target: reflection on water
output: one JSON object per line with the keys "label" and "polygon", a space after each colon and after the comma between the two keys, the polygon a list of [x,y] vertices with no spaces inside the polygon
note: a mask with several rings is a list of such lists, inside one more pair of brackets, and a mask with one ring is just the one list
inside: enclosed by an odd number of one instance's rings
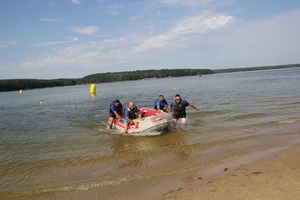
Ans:
{"label": "reflection on water", "polygon": [[[0,133],[0,199],[11,197],[15,198],[23,194],[30,198],[49,192],[88,190],[98,187],[104,190],[107,186],[124,184],[125,182],[149,180],[153,178],[180,173],[209,166],[219,162],[282,145],[286,145],[291,140],[299,140],[300,115],[300,95],[299,86],[300,69],[273,70],[225,74],[220,74],[196,77],[173,78],[101,84],[97,84],[97,95],[91,95],[89,91],[89,85],[33,90],[24,90],[22,95],[17,92],[0,93],[1,128]],[[152,108],[158,95],[162,93],[170,104],[176,92],[189,102],[200,108],[200,112],[187,108],[188,126],[171,129],[167,131],[158,133],[146,133],[142,136],[121,134],[111,130],[107,130],[108,108],[111,102],[117,98],[125,105],[130,101],[134,101],[137,106]]]}

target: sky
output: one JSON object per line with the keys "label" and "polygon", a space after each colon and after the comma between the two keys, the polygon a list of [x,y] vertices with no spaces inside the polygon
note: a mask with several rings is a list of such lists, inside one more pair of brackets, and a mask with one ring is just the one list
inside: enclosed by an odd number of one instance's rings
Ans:
{"label": "sky", "polygon": [[300,63],[300,0],[159,0],[14,0],[0,0],[0,79],[34,78],[41,79],[72,78],[80,78],[92,74],[99,73],[156,69],[174,69],[181,68],[204,69],[216,69],[280,65]]}

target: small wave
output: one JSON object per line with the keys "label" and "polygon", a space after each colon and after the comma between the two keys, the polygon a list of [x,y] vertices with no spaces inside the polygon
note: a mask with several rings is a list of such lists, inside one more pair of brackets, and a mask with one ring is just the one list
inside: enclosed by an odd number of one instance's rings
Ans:
{"label": "small wave", "polygon": [[297,122],[300,121],[300,118],[296,119],[293,119],[281,121],[277,122],[280,124],[292,124]]}
{"label": "small wave", "polygon": [[162,134],[164,132],[162,131],[154,131],[148,132],[132,133],[125,133],[121,130],[115,129],[99,129],[99,131],[107,132],[111,132],[109,133],[117,135],[133,136],[139,137],[152,136],[157,136]]}
{"label": "small wave", "polygon": [[[238,115],[232,118],[237,119],[243,119],[254,118],[258,118],[264,115],[266,113],[251,113],[253,114],[248,114]],[[230,118],[229,120],[231,120]]]}
{"label": "small wave", "polygon": [[290,119],[278,121],[273,121],[269,123],[273,124],[293,124],[300,121],[300,118],[292,118],[294,119]]}
{"label": "small wave", "polygon": [[148,132],[134,133],[124,133],[124,135],[139,136],[157,136],[162,134],[162,132],[158,131],[154,131],[152,132]]}
{"label": "small wave", "polygon": [[119,185],[125,182],[133,181],[152,178],[152,177],[146,174],[135,174],[131,175],[126,175],[117,179],[96,180],[92,181],[85,182],[67,185],[52,187],[36,189],[29,190],[16,192],[6,193],[7,196],[12,196],[26,195],[39,194],[49,192],[53,192],[74,191],[80,191],[89,190],[98,187],[111,186],[115,185]]}

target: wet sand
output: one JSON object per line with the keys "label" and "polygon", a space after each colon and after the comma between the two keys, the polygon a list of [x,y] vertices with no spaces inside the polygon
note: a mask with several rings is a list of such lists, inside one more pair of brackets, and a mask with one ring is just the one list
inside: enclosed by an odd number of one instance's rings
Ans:
{"label": "wet sand", "polygon": [[257,153],[223,163],[214,165],[205,169],[189,172],[182,174],[162,177],[155,179],[140,181],[127,182],[117,186],[110,186],[105,189],[97,187],[91,190],[47,193],[36,195],[23,195],[12,197],[12,199],[94,199],[133,200],[137,199],[150,200],[164,200],[169,199],[194,200],[213,200],[217,199],[228,200],[260,200],[270,199],[274,200],[299,199],[300,195],[300,142],[289,147],[273,149],[266,151]]}
{"label": "wet sand", "polygon": [[199,170],[177,175],[162,177],[141,182],[139,181],[126,183],[119,186],[112,187],[108,190],[100,190],[96,188],[88,192],[83,192],[79,193],[75,196],[68,196],[80,199],[102,199],[125,200],[141,199],[146,200],[165,200],[169,199],[194,200],[214,200],[218,199],[227,200],[264,200],[269,199],[276,200],[299,199],[300,195],[300,144],[297,140],[298,143],[288,147],[273,149],[266,151],[257,153],[223,163],[214,165],[205,169]]}
{"label": "wet sand", "polygon": [[[300,199],[300,148],[299,144],[289,149],[275,149],[250,155],[227,163],[220,164],[204,170],[183,175],[174,180],[178,184],[167,188],[169,189],[158,196],[153,197],[152,199],[180,199],[184,200],[197,199],[203,199],[207,200],[220,199],[226,200],[239,199],[251,200],[264,199],[280,200],[291,199]],[[175,184],[172,181],[170,185]]]}

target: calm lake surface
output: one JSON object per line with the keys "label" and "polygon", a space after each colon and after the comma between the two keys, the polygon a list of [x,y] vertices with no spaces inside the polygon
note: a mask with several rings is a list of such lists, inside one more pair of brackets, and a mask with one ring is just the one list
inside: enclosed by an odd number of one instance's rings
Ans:
{"label": "calm lake surface", "polygon": [[[70,191],[88,191],[96,188],[105,191],[103,199],[110,195],[109,190],[115,186],[124,185],[118,192],[122,192],[130,182],[144,182],[152,179],[199,169],[256,152],[288,145],[292,141],[299,141],[300,115],[300,68],[244,72],[175,78],[156,79],[125,82],[98,84],[96,96],[91,96],[89,92],[89,85],[29,90],[24,90],[22,95],[18,91],[12,92],[0,93],[0,199],[31,199],[38,198],[51,199],[51,195],[59,193],[63,197],[67,197]],[[145,107],[152,108],[159,94],[163,94],[169,104],[177,92],[189,102],[200,108],[198,112],[191,108],[187,108],[188,125],[184,127],[180,126],[161,133],[149,133],[142,136],[125,135],[106,129],[109,106],[111,102],[117,98],[125,105],[130,101],[134,101],[138,107]]]}

